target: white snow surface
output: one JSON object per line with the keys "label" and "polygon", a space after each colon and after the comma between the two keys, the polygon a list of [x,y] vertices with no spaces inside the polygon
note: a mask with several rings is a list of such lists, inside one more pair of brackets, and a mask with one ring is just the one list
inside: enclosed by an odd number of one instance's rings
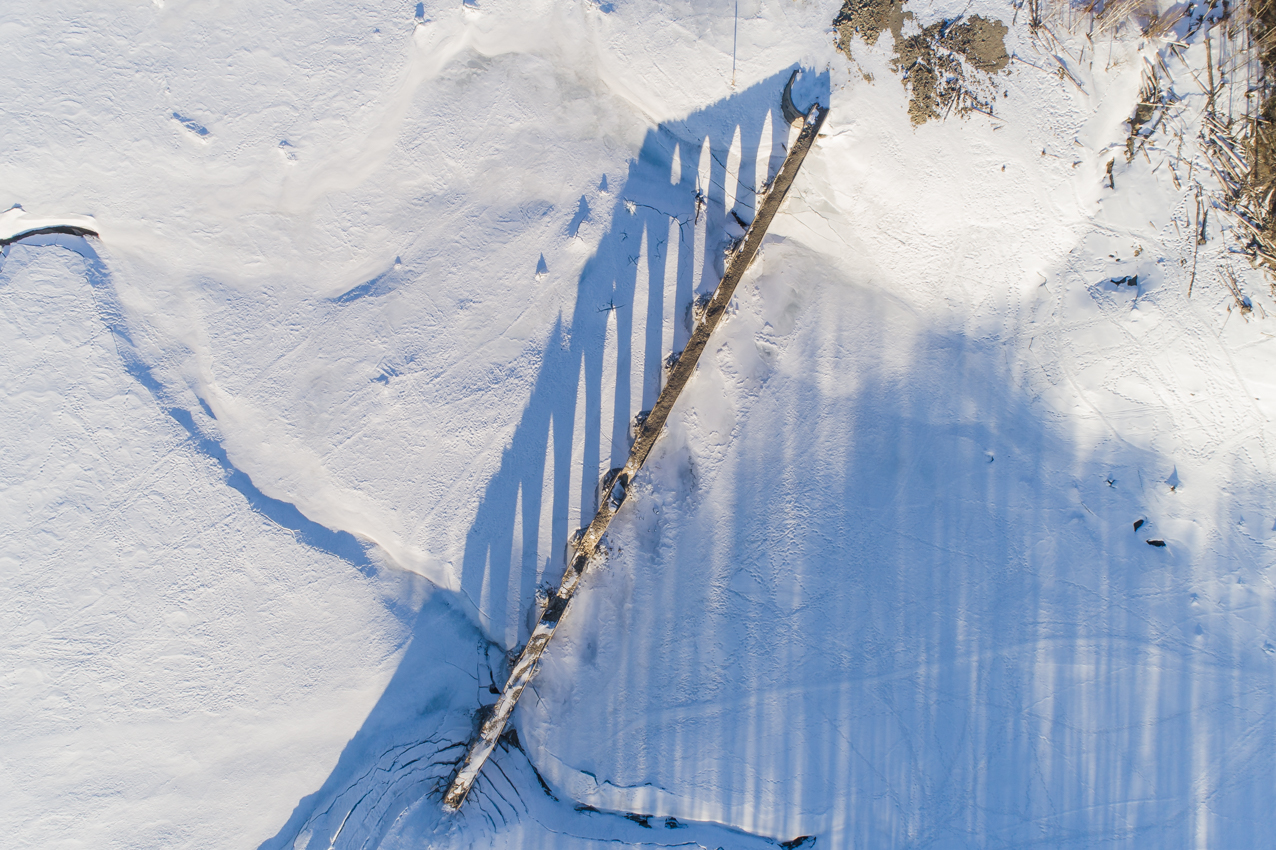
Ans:
{"label": "white snow surface", "polygon": [[91,216],[75,215],[68,215],[47,217],[43,216],[34,216],[15,206],[0,214],[0,242],[8,242],[29,235],[39,235],[39,231],[46,231],[58,228],[73,228],[83,231],[94,231],[94,222]]}
{"label": "white snow surface", "polygon": [[[976,12],[1011,24],[995,113],[911,126],[888,39],[837,53],[830,26],[840,3],[809,0],[411,3],[46,2],[0,22],[6,107],[0,119],[0,210],[0,239],[48,225],[91,227],[101,239],[49,234],[15,242],[0,257],[0,635],[0,827],[16,847],[762,847],[809,834],[820,847],[1264,847],[1276,798],[1275,500],[1276,328],[1269,282],[1242,262],[1226,215],[1211,213],[1205,245],[1194,244],[1195,181],[1214,188],[1193,137],[1205,95],[1187,83],[1205,61],[1199,36],[1179,56],[1123,30],[1096,53],[1064,31],[1048,50],[1005,2],[908,4],[920,23]],[[798,107],[820,98],[832,112],[760,254],[608,537],[610,555],[587,579],[514,719],[521,746],[500,749],[459,816],[442,815],[438,790],[535,611],[537,588],[558,581],[568,536],[593,510],[597,478],[626,455],[629,418],[655,401],[662,359],[685,342],[690,300],[716,285],[722,249],[785,154],[778,93],[799,65]],[[1128,163],[1124,143],[1144,66],[1160,52],[1175,69],[1183,152],[1162,135]],[[1233,269],[1255,310],[1241,316],[1222,280]],[[1064,51],[1080,86],[1054,72]]]}

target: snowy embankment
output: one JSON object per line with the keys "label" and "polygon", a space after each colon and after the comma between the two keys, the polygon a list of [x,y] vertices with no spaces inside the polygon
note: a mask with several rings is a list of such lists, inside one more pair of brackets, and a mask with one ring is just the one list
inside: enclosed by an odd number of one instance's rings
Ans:
{"label": "snowy embankment", "polygon": [[7,246],[20,239],[41,235],[59,234],[77,236],[97,235],[94,229],[94,222],[91,216],[74,215],[54,216],[35,216],[25,213],[20,207],[16,206],[0,214],[0,247]]}
{"label": "snowy embankment", "polygon": [[[995,114],[912,125],[888,35],[838,53],[829,28],[840,3],[741,2],[732,87],[733,5],[483,3],[476,6],[387,3],[234,6],[46,4],[5,25],[10,106],[0,124],[0,208],[19,203],[32,217],[91,212],[101,242],[56,233],[6,247],[0,281],[5,340],[0,534],[4,829],[32,846],[454,846],[762,845],[815,834],[823,846],[1260,846],[1274,793],[1271,419],[1276,401],[1267,283],[1230,259],[1226,217],[1209,216],[1206,244],[1195,246],[1195,180],[1211,190],[1192,137],[1204,96],[1186,83],[1205,60],[1199,34],[1178,54],[1136,32],[1034,39],[1023,15],[1000,3],[910,6],[916,27],[963,13],[1006,21],[1013,62],[994,76]],[[629,416],[651,405],[664,356],[686,343],[686,305],[717,282],[721,249],[782,157],[777,96],[796,64],[832,111],[821,139],[610,536],[612,558],[586,582],[515,722],[523,749],[499,750],[460,816],[442,819],[435,793],[509,649],[525,638],[538,587],[557,578],[567,537],[592,510],[597,476],[625,457]],[[1182,150],[1160,138],[1128,163],[1123,154],[1145,64],[1159,55],[1179,73]],[[1241,316],[1222,280],[1230,266],[1256,308]]]}

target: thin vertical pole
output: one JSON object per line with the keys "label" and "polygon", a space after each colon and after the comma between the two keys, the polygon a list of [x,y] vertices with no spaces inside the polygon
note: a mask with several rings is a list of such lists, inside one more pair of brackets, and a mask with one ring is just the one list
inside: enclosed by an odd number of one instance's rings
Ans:
{"label": "thin vertical pole", "polygon": [[738,43],[738,0],[735,4],[735,11],[733,31],[733,61],[731,85],[733,89],[735,87],[736,67],[736,58]]}

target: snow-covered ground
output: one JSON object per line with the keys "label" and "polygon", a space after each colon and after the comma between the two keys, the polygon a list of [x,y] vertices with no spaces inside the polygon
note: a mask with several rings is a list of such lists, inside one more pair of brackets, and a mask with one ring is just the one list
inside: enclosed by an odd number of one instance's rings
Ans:
{"label": "snow-covered ground", "polygon": [[[1196,246],[1196,183],[1214,189],[1194,139],[1205,97],[1191,75],[1206,62],[1201,31],[1178,53],[1130,28],[1088,39],[1061,26],[1034,39],[1023,11],[1001,2],[910,4],[914,27],[966,13],[1006,21],[1012,63],[987,83],[1000,93],[994,112],[912,126],[888,36],[838,52],[831,27],[840,2],[765,1],[695,3],[160,2],[101,5],[54,0],[0,23],[6,107],[0,121],[0,209],[1,240],[39,224],[92,228],[101,239],[53,233],[14,242],[0,258],[0,635],[0,825],[17,847],[441,847],[764,846],[810,834],[820,847],[1263,847],[1276,797],[1276,602],[1274,598],[1276,354],[1269,282],[1240,261],[1226,215],[1210,214],[1205,245]],[[558,579],[568,536],[592,510],[597,477],[625,457],[629,418],[655,400],[662,359],[687,339],[686,305],[716,284],[722,249],[785,153],[778,92],[799,65],[798,103],[827,102],[833,111],[733,307],[609,536],[610,556],[586,582],[514,720],[522,748],[499,749],[460,815],[443,815],[437,794],[510,650],[525,639],[538,588]],[[1160,55],[1182,100],[1146,152],[1127,162],[1124,148],[1144,69]],[[1255,310],[1242,316],[1223,280],[1230,268]]]}

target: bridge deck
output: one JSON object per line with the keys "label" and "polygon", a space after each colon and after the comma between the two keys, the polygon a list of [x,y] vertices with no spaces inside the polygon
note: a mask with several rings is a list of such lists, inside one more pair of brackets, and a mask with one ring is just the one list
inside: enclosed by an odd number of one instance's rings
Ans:
{"label": "bridge deck", "polygon": [[628,485],[646,461],[679,396],[685,387],[747,268],[754,259],[769,226],[778,211],[829,111],[817,104],[805,115],[801,130],[774,180],[769,185],[756,215],[739,244],[727,258],[726,269],[688,343],[671,368],[666,383],[637,434],[626,463],[601,498],[596,515],[574,546],[572,557],[557,591],[550,597],[528,641],[514,665],[500,697],[470,745],[444,797],[444,807],[455,810],[461,806],[487,758],[495,748],[522,693],[535,675],[540,660],[578,587],[589,563],[599,551],[601,540],[624,499]]}

